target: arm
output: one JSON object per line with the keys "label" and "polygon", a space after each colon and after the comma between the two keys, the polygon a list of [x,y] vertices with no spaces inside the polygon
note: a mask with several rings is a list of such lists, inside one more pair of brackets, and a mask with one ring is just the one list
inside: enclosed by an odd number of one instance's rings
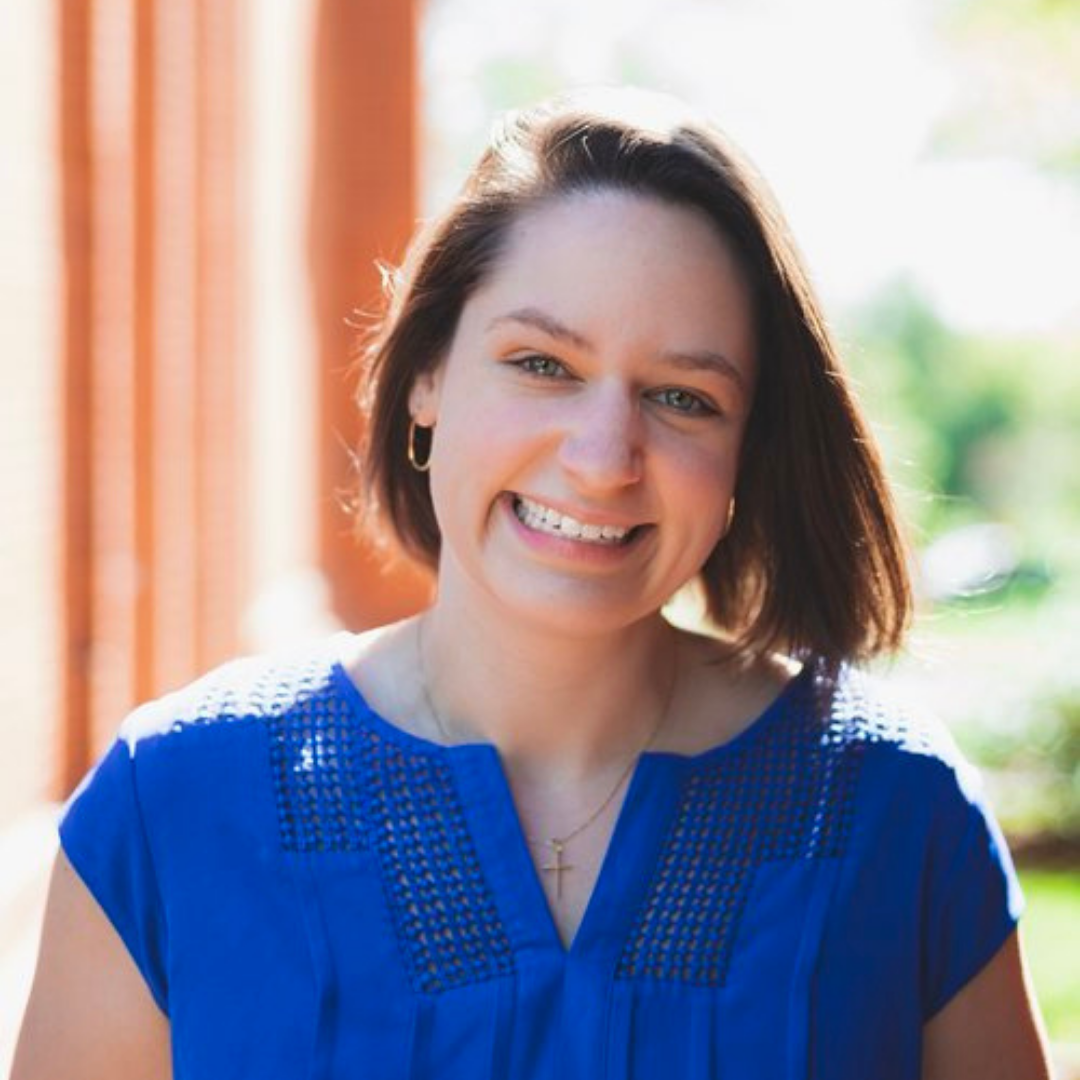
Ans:
{"label": "arm", "polygon": [[1051,1077],[1044,1033],[1027,975],[1018,934],[1014,932],[988,964],[924,1026],[922,1080],[1047,1080]]}
{"label": "arm", "polygon": [[169,1026],[115,929],[61,851],[53,870],[37,968],[17,1048],[11,1080],[168,1080],[171,1076]]}

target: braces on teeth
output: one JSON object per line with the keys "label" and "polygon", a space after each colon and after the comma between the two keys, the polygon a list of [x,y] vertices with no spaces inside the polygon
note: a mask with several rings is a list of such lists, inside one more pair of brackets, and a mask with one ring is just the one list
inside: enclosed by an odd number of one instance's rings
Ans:
{"label": "braces on teeth", "polygon": [[514,510],[519,519],[529,528],[552,535],[561,536],[586,542],[615,545],[624,542],[633,530],[617,526],[584,524],[575,519],[520,496],[514,496]]}

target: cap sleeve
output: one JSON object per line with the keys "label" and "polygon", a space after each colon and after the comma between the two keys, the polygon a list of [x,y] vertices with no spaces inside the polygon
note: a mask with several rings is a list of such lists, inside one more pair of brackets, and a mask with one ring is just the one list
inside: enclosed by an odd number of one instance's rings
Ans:
{"label": "cap sleeve", "polygon": [[926,895],[926,924],[923,995],[925,1020],[934,1015],[986,965],[1014,931],[1024,906],[1018,879],[1003,834],[987,803],[978,772],[961,759],[949,770],[935,835],[931,837]]}
{"label": "cap sleeve", "polygon": [[64,810],[60,824],[60,839],[65,855],[114,926],[142,974],[158,1006],[167,1013],[167,983],[165,969],[166,935],[164,912],[140,804],[135,769],[136,744],[120,737],[74,793]]}

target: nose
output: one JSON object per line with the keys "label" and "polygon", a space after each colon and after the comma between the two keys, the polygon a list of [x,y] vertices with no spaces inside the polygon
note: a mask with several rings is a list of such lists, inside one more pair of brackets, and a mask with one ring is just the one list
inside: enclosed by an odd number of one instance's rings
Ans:
{"label": "nose", "polygon": [[642,479],[644,449],[641,412],[638,397],[625,387],[617,385],[598,385],[574,405],[559,452],[560,464],[574,479],[578,487],[586,491],[609,491],[633,485]]}

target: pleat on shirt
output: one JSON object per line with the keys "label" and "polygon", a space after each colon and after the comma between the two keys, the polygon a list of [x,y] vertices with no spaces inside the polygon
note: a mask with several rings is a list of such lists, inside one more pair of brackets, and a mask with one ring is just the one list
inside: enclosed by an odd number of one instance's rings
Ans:
{"label": "pleat on shirt", "polygon": [[607,1051],[607,1066],[603,1074],[606,1080],[632,1080],[632,1053],[636,1000],[633,985],[616,980],[612,985],[609,1001]]}
{"label": "pleat on shirt", "polygon": [[493,1079],[511,1076],[512,1047],[514,1040],[514,1027],[516,996],[516,982],[512,980],[497,980],[494,986],[493,1003],[490,1012],[490,1057],[488,1071],[485,1075]]}

